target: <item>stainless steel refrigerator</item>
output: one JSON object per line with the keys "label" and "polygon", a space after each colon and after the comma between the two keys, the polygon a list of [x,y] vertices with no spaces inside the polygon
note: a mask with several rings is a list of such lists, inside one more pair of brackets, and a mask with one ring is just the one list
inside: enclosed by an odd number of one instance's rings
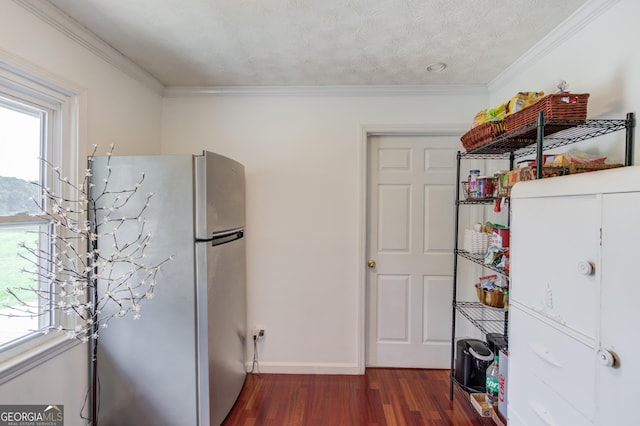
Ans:
{"label": "stainless steel refrigerator", "polygon": [[[152,298],[141,303],[140,318],[135,321],[131,315],[109,321],[107,329],[101,329],[98,344],[97,366],[99,385],[98,425],[204,426],[221,424],[237,399],[245,380],[246,310],[246,288],[244,223],[245,217],[245,185],[244,168],[239,162],[205,151],[202,155],[152,156],[106,156],[94,158],[92,168],[95,189],[106,183],[115,190],[97,200],[97,208],[109,211],[119,188],[132,187],[144,175],[134,197],[118,209],[118,214],[129,217],[142,213],[145,233],[151,233],[151,243],[146,249],[146,263],[152,264],[172,256],[172,260],[163,264],[158,272]],[[101,254],[113,250],[110,238],[99,239]],[[130,237],[141,230],[140,224],[132,223],[132,230],[118,229]],[[113,303],[101,315],[110,315],[114,309]],[[145,201],[148,194],[153,194],[147,207]]]}

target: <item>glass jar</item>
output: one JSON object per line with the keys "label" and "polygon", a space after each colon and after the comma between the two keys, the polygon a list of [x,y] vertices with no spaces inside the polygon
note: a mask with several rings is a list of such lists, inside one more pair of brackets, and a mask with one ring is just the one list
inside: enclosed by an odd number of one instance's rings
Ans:
{"label": "glass jar", "polygon": [[480,172],[480,170],[475,169],[471,169],[470,172],[468,180],[469,180],[469,192],[470,198],[477,198],[478,196],[478,180]]}

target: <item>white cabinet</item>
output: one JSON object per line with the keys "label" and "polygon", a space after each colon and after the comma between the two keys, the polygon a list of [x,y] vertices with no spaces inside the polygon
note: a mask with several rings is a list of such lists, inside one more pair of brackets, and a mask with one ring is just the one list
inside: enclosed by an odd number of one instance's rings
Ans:
{"label": "white cabinet", "polygon": [[[600,361],[597,369],[596,384],[599,390],[596,411],[600,424],[623,425],[639,424],[637,390],[640,379],[640,317],[635,309],[640,299],[640,231],[640,192],[608,194],[603,196],[602,223],[602,269],[601,273],[602,289],[600,297],[601,308],[599,349],[615,353],[619,364],[616,368],[609,368]],[[628,177],[634,179],[636,185],[640,185],[640,173]]]}
{"label": "white cabinet", "polygon": [[515,236],[511,243],[511,258],[517,267],[511,271],[510,301],[519,303],[583,335],[588,339],[596,339],[597,318],[592,314],[598,305],[597,273],[583,274],[579,267],[585,263],[590,265],[598,260],[599,252],[600,226],[599,195],[585,195],[550,197],[512,198],[512,232]]}
{"label": "white cabinet", "polygon": [[[514,187],[511,200],[511,306],[509,336],[509,420],[511,425],[638,425],[635,390],[640,380],[640,341],[637,337],[640,320],[632,306],[640,299],[640,275],[634,270],[640,263],[640,167],[626,167],[621,169],[522,183]],[[611,366],[611,354],[617,362]]]}
{"label": "white cabinet", "polygon": [[[590,353],[599,346],[600,313],[600,268],[593,268],[600,260],[600,206],[603,192],[614,192],[617,184],[614,179],[600,179],[601,173],[590,173],[579,177],[598,175],[585,178],[591,182],[588,191],[576,192],[572,185],[559,184],[557,179],[542,180],[543,188],[533,185],[531,192],[521,191],[518,200],[518,214],[512,214],[512,235],[514,222],[519,223],[520,244],[517,250],[513,249],[513,236],[511,243],[511,262],[518,258],[521,250],[524,258],[516,270],[516,280],[523,283],[515,290],[511,288],[510,301],[529,315],[549,321],[551,327],[558,327],[566,334],[590,348]],[[625,147],[625,166],[632,164],[635,113],[628,113],[626,119],[593,119],[581,120],[546,117],[540,111],[537,120],[507,131],[465,152],[457,152],[457,181],[461,180],[461,159],[488,160],[508,160],[511,168],[515,160],[535,154],[537,164],[542,164],[544,150],[560,147],[622,130],[626,130]],[[456,193],[456,205],[452,305],[451,344],[451,375],[450,400],[453,396],[456,338],[456,314],[460,313],[482,332],[506,332],[509,321],[509,311],[488,308],[478,302],[458,300],[458,259],[465,259],[484,266],[484,258],[459,249],[460,237],[460,205],[494,203],[492,198],[461,200],[459,188]],[[565,417],[561,424],[574,425],[582,422],[571,422]],[[612,184],[605,190],[599,190],[605,181]],[[536,175],[539,180],[542,176],[542,169],[538,167]],[[545,414],[538,410],[537,418],[545,418]],[[552,196],[557,199],[546,201],[541,200]],[[510,360],[514,353],[510,342]],[[535,248],[531,247],[528,241],[535,242]],[[505,271],[493,269],[499,274]],[[530,424],[523,421],[514,424]],[[526,416],[524,410],[519,417]]]}
{"label": "white cabinet", "polygon": [[[511,332],[509,343],[510,358],[513,358],[512,364],[526,368],[516,367],[515,371],[509,370],[509,405],[516,406],[523,398],[528,404],[532,401],[539,401],[538,405],[542,407],[547,406],[540,401],[541,398],[548,399],[550,395],[558,394],[570,405],[587,418],[594,418],[593,405],[582,403],[594,399],[596,381],[593,372],[596,366],[596,360],[593,354],[593,348],[573,338],[544,320],[544,317],[530,315],[516,305],[511,305],[510,322],[518,329],[527,332]],[[535,380],[548,389],[540,394],[532,395],[527,389]]]}

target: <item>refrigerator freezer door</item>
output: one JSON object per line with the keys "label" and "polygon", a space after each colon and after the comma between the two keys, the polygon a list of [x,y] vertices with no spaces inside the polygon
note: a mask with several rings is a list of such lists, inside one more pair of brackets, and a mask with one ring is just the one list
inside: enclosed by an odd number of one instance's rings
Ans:
{"label": "refrigerator freezer door", "polygon": [[195,181],[196,203],[196,236],[200,239],[209,238],[215,233],[244,227],[245,215],[245,181],[243,165],[229,158],[213,153],[205,151],[202,156],[195,156],[196,177]]}

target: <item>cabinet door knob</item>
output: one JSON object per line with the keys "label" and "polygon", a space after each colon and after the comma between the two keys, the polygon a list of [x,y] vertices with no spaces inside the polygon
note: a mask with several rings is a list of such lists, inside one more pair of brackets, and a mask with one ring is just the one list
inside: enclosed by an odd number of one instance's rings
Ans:
{"label": "cabinet door knob", "polygon": [[577,267],[578,265],[578,272],[583,275],[588,275],[586,276],[593,274],[594,270],[594,266],[591,262],[587,261],[579,261]]}
{"label": "cabinet door knob", "polygon": [[367,266],[370,268],[375,268],[376,264],[375,260],[370,260],[367,262]]}
{"label": "cabinet door knob", "polygon": [[602,349],[598,351],[597,355],[600,362],[603,366],[610,367],[615,367],[617,363],[616,356],[611,352],[607,350]]}

